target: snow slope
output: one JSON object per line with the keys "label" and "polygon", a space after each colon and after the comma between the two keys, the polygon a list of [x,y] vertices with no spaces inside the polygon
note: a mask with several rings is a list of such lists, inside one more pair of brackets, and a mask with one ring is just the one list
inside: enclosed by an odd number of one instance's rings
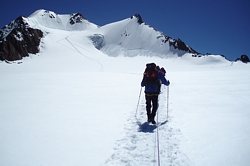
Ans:
{"label": "snow slope", "polygon": [[54,12],[41,9],[42,10],[38,10],[33,13],[27,18],[25,18],[26,22],[32,27],[37,28],[39,28],[40,25],[44,26],[48,28],[63,30],[70,31],[80,31],[85,30],[96,29],[97,27],[98,26],[92,23],[91,23],[80,14],[79,13],[69,14],[57,14]]}
{"label": "snow slope", "polygon": [[[250,151],[250,143],[248,139],[250,135],[250,114],[249,110],[250,88],[250,82],[249,65],[238,62],[233,63],[217,56],[206,56],[196,59],[189,54],[179,57],[169,55],[173,58],[160,58],[156,56],[136,56],[132,58],[124,56],[114,57],[108,55],[95,48],[89,36],[93,35],[93,30],[75,31],[68,31],[55,29],[39,25],[47,34],[43,39],[40,47],[41,53],[10,64],[0,62],[0,162],[0,166],[15,166],[52,165],[56,166],[83,165],[100,166],[117,165],[132,166],[145,165],[204,166],[247,166],[250,162],[248,155]],[[143,91],[140,96],[140,83],[145,66],[149,62],[154,62],[167,70],[167,78],[171,83],[170,88],[162,86],[162,93],[159,98],[159,106],[156,126],[145,124],[146,119],[145,102]],[[110,29],[101,29],[103,33],[108,33]],[[137,113],[136,109],[139,98],[139,103]]]}

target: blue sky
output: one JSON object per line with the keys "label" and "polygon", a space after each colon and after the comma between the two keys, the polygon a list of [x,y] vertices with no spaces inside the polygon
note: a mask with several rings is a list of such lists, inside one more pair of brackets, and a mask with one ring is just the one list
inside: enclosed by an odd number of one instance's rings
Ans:
{"label": "blue sky", "polygon": [[39,9],[43,9],[53,11],[58,14],[69,14],[79,12],[86,18],[92,22],[100,26],[128,18],[138,12],[142,17],[143,21],[166,35],[176,39],[180,38],[183,41],[197,51],[204,54],[208,53],[225,55],[230,60],[234,60],[244,54],[250,56],[250,0],[183,0],[179,1],[171,0],[138,0],[134,1],[130,0],[74,0],[70,1],[66,0],[57,1],[47,0],[38,1],[24,0],[2,0],[0,6],[0,28],[21,15],[26,17]]}

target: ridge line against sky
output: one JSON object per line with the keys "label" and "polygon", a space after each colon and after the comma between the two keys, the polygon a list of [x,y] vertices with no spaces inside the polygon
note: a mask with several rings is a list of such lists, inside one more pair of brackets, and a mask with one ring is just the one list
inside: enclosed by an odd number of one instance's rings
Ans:
{"label": "ridge line against sky", "polygon": [[27,17],[37,10],[42,9],[49,10],[59,14],[69,14],[78,12],[94,24],[101,26],[128,18],[138,12],[142,17],[143,21],[152,27],[162,32],[166,35],[176,39],[180,38],[183,41],[188,45],[197,51],[203,54],[209,53],[214,54],[221,54],[225,56],[230,60],[234,60],[244,54],[248,55],[250,57],[250,1],[246,0],[197,0],[175,1],[166,0],[150,1],[139,0],[135,1],[129,0],[125,1],[119,0],[108,0],[104,1],[100,0],[83,1],[79,0],[71,1],[64,0],[60,1],[47,1],[49,0],[38,1],[24,0],[22,1],[12,0],[13,1],[3,0],[0,7],[0,29],[21,15]]}

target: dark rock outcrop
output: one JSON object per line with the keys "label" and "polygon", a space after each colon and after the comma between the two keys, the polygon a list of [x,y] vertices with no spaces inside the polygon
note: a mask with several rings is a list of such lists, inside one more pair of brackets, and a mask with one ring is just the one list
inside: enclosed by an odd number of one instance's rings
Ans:
{"label": "dark rock outcrop", "polygon": [[177,40],[169,41],[169,45],[174,47],[176,49],[191,53],[198,54],[199,54],[199,53],[190,47],[185,44],[182,40],[178,38]]}
{"label": "dark rock outcrop", "polygon": [[74,14],[72,14],[70,20],[69,21],[71,25],[75,24],[76,23],[80,23],[84,20],[88,20],[85,18],[84,18],[82,14],[78,13]]}
{"label": "dark rock outcrop", "polygon": [[7,26],[4,27],[0,32],[0,60],[6,60],[10,61],[19,60],[29,55],[29,53],[35,54],[39,52],[39,47],[41,38],[43,37],[43,33],[41,30],[37,29],[30,28],[23,20],[21,16],[16,19],[16,20],[12,22]]}
{"label": "dark rock outcrop", "polygon": [[[139,20],[137,21],[140,25],[141,24],[143,23],[142,16],[141,18],[140,14],[136,13],[138,14],[133,15]],[[133,17],[132,15],[131,19]]]}
{"label": "dark rock outcrop", "polygon": [[96,49],[97,48],[99,51],[104,45],[104,36],[100,34],[94,34],[94,35],[89,37],[92,41]]}
{"label": "dark rock outcrop", "polygon": [[241,57],[236,59],[235,61],[243,61],[241,62],[246,63],[250,62],[249,57],[246,55],[241,55]]}

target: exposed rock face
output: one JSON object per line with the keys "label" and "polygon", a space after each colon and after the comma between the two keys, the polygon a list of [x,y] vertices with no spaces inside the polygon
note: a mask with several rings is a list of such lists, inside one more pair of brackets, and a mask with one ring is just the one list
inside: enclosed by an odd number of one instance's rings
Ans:
{"label": "exposed rock face", "polygon": [[137,21],[140,25],[141,24],[143,23],[142,16],[141,18],[140,14],[135,14],[134,16],[139,20]]}
{"label": "exposed rock face", "polygon": [[89,37],[92,41],[95,47],[96,48],[100,50],[104,45],[104,36],[100,34],[94,34],[94,35]]}
{"label": "exposed rock face", "polygon": [[85,18],[84,18],[82,14],[78,13],[74,14],[72,14],[69,23],[70,21],[71,26],[72,25],[76,23],[80,23],[84,20],[88,20]]}
{"label": "exposed rock face", "polygon": [[191,53],[196,54],[200,54],[192,48],[186,45],[182,40],[178,38],[177,40],[163,34],[165,38],[166,39],[162,39],[162,43],[163,42],[165,43],[169,41],[169,45],[175,48],[176,49]]}
{"label": "exposed rock face", "polygon": [[22,17],[18,17],[18,18],[0,31],[0,60],[6,60],[10,61],[19,60],[23,58],[24,57],[28,56],[29,53],[35,54],[39,52],[39,47],[40,41],[43,36],[43,32],[41,30],[37,29],[33,29],[28,26],[23,20]]}
{"label": "exposed rock face", "polygon": [[236,59],[236,61],[243,61],[241,62],[246,63],[250,62],[250,61],[247,55],[241,55],[241,57]]}
{"label": "exposed rock face", "polygon": [[178,39],[171,42],[170,40],[169,45],[175,47],[173,48],[177,49],[187,52],[196,54],[200,54],[199,53],[190,47],[185,44],[181,39]]}

